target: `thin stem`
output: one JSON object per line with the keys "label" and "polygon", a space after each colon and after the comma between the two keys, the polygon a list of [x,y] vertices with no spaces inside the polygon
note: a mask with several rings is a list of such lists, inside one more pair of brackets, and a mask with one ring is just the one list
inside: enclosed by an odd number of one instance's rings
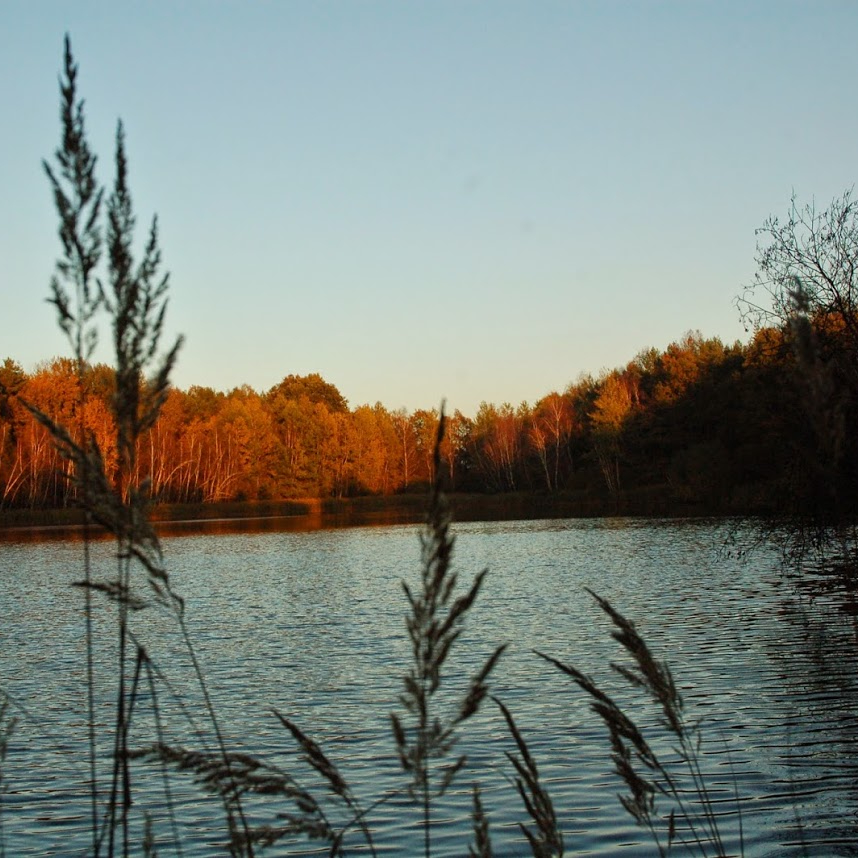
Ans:
{"label": "thin stem", "polygon": [[[230,791],[233,795],[249,857],[254,855],[252,842],[229,758],[221,730],[196,653],[192,644],[183,615],[178,612],[177,617],[184,641],[192,663],[199,686],[203,694],[206,708],[209,718],[215,732],[219,751],[229,774]],[[228,800],[224,796],[224,807],[226,811],[232,842],[236,843],[237,835],[233,811]]]}
{"label": "thin stem", "polygon": [[[128,758],[123,754],[123,747],[125,728],[125,660],[127,637],[127,604],[124,598],[119,599],[119,677],[116,708],[113,771],[108,816],[109,820],[108,837],[108,855],[113,857],[115,846],[115,832],[118,785],[120,776],[120,768]],[[129,559],[122,549],[123,542],[120,540],[117,558],[117,570],[121,593],[128,593],[128,573]]]}
{"label": "thin stem", "polygon": [[[167,764],[162,760],[161,765],[167,811],[170,822],[177,854],[181,857],[183,852],[177,826],[175,810],[170,785]],[[157,738],[159,745],[165,744],[163,730],[158,703],[151,662],[146,654],[145,663],[147,680],[149,687],[156,729]]]}
{"label": "thin stem", "polygon": [[85,606],[85,635],[88,729],[91,821],[91,831],[93,842],[93,857],[99,858],[100,846],[98,835],[98,787],[97,783],[94,678],[92,599],[92,579],[90,541],[91,513],[87,510],[85,517],[83,536],[84,546]]}
{"label": "thin stem", "polygon": [[130,853],[128,815],[131,805],[131,792],[130,771],[128,751],[128,736],[130,729],[131,721],[139,687],[141,667],[145,654],[142,648],[138,647],[135,663],[135,669],[129,697],[128,710],[122,744],[123,762],[123,807],[122,811],[123,827],[123,855],[127,857]]}
{"label": "thin stem", "polygon": [[430,858],[430,804],[428,783],[428,779],[424,776],[423,781],[423,817],[424,839],[424,850],[425,858]]}

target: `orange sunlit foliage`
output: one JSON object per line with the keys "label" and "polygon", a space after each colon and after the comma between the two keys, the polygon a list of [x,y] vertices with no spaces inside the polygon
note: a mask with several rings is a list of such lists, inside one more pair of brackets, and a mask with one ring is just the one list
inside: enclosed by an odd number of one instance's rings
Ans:
{"label": "orange sunlit foliage", "polygon": [[[562,392],[549,392],[532,406],[482,403],[473,420],[457,411],[448,417],[441,452],[442,477],[451,490],[475,492],[583,492],[615,498],[638,487],[658,487],[683,503],[705,502],[718,509],[754,509],[773,502],[799,454],[814,442],[804,421],[788,331],[762,328],[746,346],[729,346],[692,332],[663,350],[646,349],[627,365],[595,379],[584,375]],[[439,416],[438,409],[389,410],[379,403],[349,408],[338,390],[319,376],[290,376],[263,395],[245,386],[225,394],[203,386],[169,392],[157,422],[138,441],[134,483],[147,486],[155,501],[182,502],[337,496],[422,491],[435,478],[433,451]],[[80,382],[74,362],[60,359],[41,365],[29,376],[10,358],[0,365],[0,503],[4,507],[50,507],[75,502],[68,462],[59,456],[47,433],[22,405],[24,399],[70,429],[75,438],[85,437],[103,452],[109,476],[117,466],[111,403],[114,380],[108,366],[86,367]],[[829,324],[818,336],[834,338],[846,327]],[[841,410],[851,420],[858,409],[850,404]]]}

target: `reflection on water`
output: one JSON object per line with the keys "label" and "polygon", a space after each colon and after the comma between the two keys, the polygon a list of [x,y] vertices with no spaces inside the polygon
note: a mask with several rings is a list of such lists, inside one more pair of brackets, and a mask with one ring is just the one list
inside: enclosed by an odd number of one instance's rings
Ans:
{"label": "reflection on water", "polygon": [[[255,501],[214,504],[156,506],[153,511],[155,529],[163,536],[210,534],[301,532],[329,529],[419,523],[425,521],[427,494],[406,494],[397,496],[369,496],[337,499],[293,501]],[[522,493],[509,495],[481,495],[453,494],[450,499],[455,519],[461,522],[506,522],[557,519],[595,515],[594,510],[581,510],[581,502],[566,498]],[[83,524],[35,524],[31,522],[24,526],[0,526],[0,542],[14,542],[82,539],[85,531]],[[76,509],[29,513],[37,519],[56,515],[80,515]],[[90,539],[110,538],[100,527],[90,526]],[[605,526],[625,527],[628,519],[603,519]]]}
{"label": "reflection on water", "polygon": [[[858,793],[856,652],[853,622],[830,599],[810,599],[782,580],[775,555],[758,552],[745,566],[717,554],[724,534],[713,522],[652,522],[622,519],[470,523],[457,525],[456,565],[465,580],[485,566],[491,570],[454,660],[463,677],[472,673],[499,642],[511,642],[492,684],[525,733],[555,801],[570,854],[652,855],[652,845],[619,810],[605,732],[579,693],[531,653],[538,648],[604,678],[616,653],[604,621],[583,588],[593,588],[634,619],[655,651],[669,658],[691,718],[703,718],[704,766],[724,828],[737,844],[739,824],[734,792],[739,794],[746,855],[854,855]],[[404,629],[405,600],[398,582],[418,572],[417,528],[411,525],[360,529],[189,536],[164,540],[174,585],[186,600],[188,625],[231,746],[261,755],[310,779],[295,755],[292,741],[270,712],[277,709],[322,743],[367,804],[386,793],[390,798],[370,814],[379,854],[413,854],[419,850],[418,817],[404,796],[388,726],[410,653]],[[84,648],[79,594],[67,585],[79,577],[80,545],[62,542],[0,545],[0,685],[24,711],[6,763],[2,822],[9,856],[86,853]],[[470,769],[438,806],[434,855],[460,856],[470,833],[470,783],[480,778],[497,855],[523,855],[525,844],[515,825],[523,817],[503,763],[511,743],[496,712],[488,706],[466,729]],[[134,616],[135,630],[171,688],[158,696],[168,741],[194,746],[182,707],[201,725],[203,704],[191,681],[192,667],[172,617],[152,609]],[[183,777],[171,782],[186,855],[220,854],[219,808]],[[139,807],[151,806],[163,854],[169,854],[161,780],[140,766],[134,772]],[[97,694],[107,712],[114,691],[110,678],[117,653],[105,642],[96,655],[103,668]],[[138,704],[136,742],[152,741],[151,709],[145,694]],[[100,603],[94,620],[100,636],[110,641],[112,610]],[[95,545],[96,567],[109,570],[111,545]],[[463,689],[465,681],[456,677],[449,687]],[[105,766],[110,748],[98,748]]]}
{"label": "reflection on water", "polygon": [[[195,535],[252,534],[269,533],[309,532],[318,530],[387,525],[423,522],[426,511],[409,508],[400,509],[362,510],[345,505],[342,510],[329,512],[314,511],[306,514],[270,515],[252,515],[166,520],[155,520],[153,524],[160,537]],[[0,527],[0,543],[10,543],[60,541],[81,541],[86,538],[96,541],[111,540],[112,536],[100,527],[73,524]]]}

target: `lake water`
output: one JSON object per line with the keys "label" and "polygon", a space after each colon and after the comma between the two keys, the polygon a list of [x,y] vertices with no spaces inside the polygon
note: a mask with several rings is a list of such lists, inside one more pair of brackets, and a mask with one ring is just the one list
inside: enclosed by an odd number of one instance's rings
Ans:
{"label": "lake water", "polygon": [[[721,553],[728,527],[719,522],[612,519],[457,524],[455,566],[464,583],[485,566],[490,573],[451,659],[440,697],[448,704],[498,643],[511,644],[494,675],[492,690],[512,710],[552,795],[569,855],[655,855],[652,841],[620,809],[605,730],[572,682],[533,654],[534,648],[575,665],[615,690],[623,688],[606,665],[620,655],[603,616],[584,588],[596,591],[634,621],[657,655],[669,660],[690,720],[702,719],[702,765],[729,848],[737,853],[741,828],[746,856],[858,855],[858,696],[855,620],[833,595],[808,596],[783,574],[774,550],[758,549],[744,562]],[[421,854],[419,813],[407,802],[389,725],[409,659],[401,578],[416,582],[419,572],[418,528],[411,525],[328,531],[190,536],[163,540],[174,587],[185,598],[187,624],[230,747],[262,756],[325,793],[294,754],[294,742],[271,712],[276,708],[318,741],[366,804],[387,797],[368,814],[378,854]],[[10,696],[19,720],[3,770],[2,841],[6,856],[87,855],[88,823],[83,595],[69,585],[81,577],[81,542],[0,543],[0,689]],[[433,855],[462,856],[470,836],[471,784],[480,781],[496,856],[528,855],[517,821],[528,821],[512,786],[504,752],[515,750],[500,714],[491,702],[461,730],[471,764],[434,810]],[[134,614],[131,624],[163,676],[157,695],[167,742],[200,748],[183,710],[210,736],[186,647],[170,613],[154,607]],[[223,832],[218,805],[182,775],[172,775],[169,788],[185,855],[217,855]],[[140,844],[142,810],[150,812],[161,855],[173,854],[160,772],[135,763],[133,838]],[[116,652],[107,641],[96,648],[100,728],[108,721]],[[156,741],[149,692],[142,693],[132,728],[132,747]],[[98,598],[95,619],[97,638],[112,642],[114,610]],[[95,574],[107,578],[111,569],[111,544],[93,545]],[[316,854],[304,843],[280,843],[270,854]],[[251,822],[291,807],[251,804]],[[359,836],[348,836],[345,846],[361,854]],[[105,740],[98,748],[105,771],[110,750]],[[649,726],[653,721],[650,709],[632,709]]]}

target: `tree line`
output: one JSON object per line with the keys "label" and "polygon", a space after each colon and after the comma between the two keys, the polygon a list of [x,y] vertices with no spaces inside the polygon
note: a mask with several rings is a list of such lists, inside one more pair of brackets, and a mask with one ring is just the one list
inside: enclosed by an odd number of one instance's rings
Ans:
{"label": "tree line", "polygon": [[[829,491],[818,465],[819,442],[807,417],[807,393],[790,325],[760,327],[747,344],[730,344],[692,332],[663,349],[645,349],[626,365],[595,377],[584,374],[562,391],[551,392],[532,405],[482,403],[473,419],[457,411],[448,416],[441,466],[451,491],[577,493],[610,499],[650,491],[680,507],[713,512],[776,512],[785,498]],[[439,419],[438,409],[390,410],[379,403],[351,408],[334,385],[316,375],[288,376],[265,393],[244,386],[224,393],[208,387],[170,388],[157,421],[138,438],[132,485],[145,487],[155,501],[170,503],[393,494],[424,489],[434,479],[433,446]],[[55,358],[28,374],[9,357],[0,365],[0,506],[7,508],[63,507],[76,502],[71,463],[63,459],[44,426],[32,419],[24,400],[60,424],[91,436],[103,454],[108,475],[114,470],[116,428],[111,405],[115,383],[113,369],[103,364],[87,365],[82,375],[73,359]],[[841,351],[846,332],[828,317],[813,322],[814,337],[825,336],[828,352]],[[855,456],[840,453],[840,480],[855,472]]]}
{"label": "tree line", "polygon": [[[858,212],[850,190],[821,211],[793,200],[785,218],[770,217],[757,232],[756,279],[735,301],[751,339],[730,344],[692,332],[663,349],[647,348],[622,367],[580,378],[532,404],[481,404],[475,416],[447,415],[440,474],[452,492],[529,492],[599,498],[620,507],[631,498],[657,498],[660,511],[772,514],[815,521],[824,527],[855,521],[858,461]],[[63,427],[86,448],[92,443],[125,494],[142,487],[155,502],[171,503],[390,495],[424,489],[435,480],[433,450],[439,419],[438,409],[389,410],[380,403],[350,407],[336,386],[318,375],[288,376],[264,393],[245,386],[224,393],[208,387],[171,388],[166,379],[180,342],[168,352],[164,369],[149,380],[136,364],[123,374],[109,366],[89,363],[97,309],[109,303],[103,294],[86,294],[78,329],[71,326],[70,293],[54,278],[51,297],[76,358],[55,358],[28,374],[10,357],[0,364],[0,509],[65,507],[77,502],[74,468],[51,437],[50,424]],[[135,450],[122,447],[115,406],[119,400],[149,407],[153,421],[133,420]],[[153,299],[163,300],[168,278],[150,282],[158,258],[154,222],[143,273]],[[118,189],[111,198],[112,224],[122,226],[126,201],[121,125]],[[134,340],[137,328],[115,312],[114,336]],[[84,254],[78,266],[88,273],[95,250]],[[159,334],[164,309],[149,325]],[[124,268],[115,272],[121,285],[129,278]],[[90,222],[80,212],[70,223]],[[59,179],[45,166],[57,192]]]}

